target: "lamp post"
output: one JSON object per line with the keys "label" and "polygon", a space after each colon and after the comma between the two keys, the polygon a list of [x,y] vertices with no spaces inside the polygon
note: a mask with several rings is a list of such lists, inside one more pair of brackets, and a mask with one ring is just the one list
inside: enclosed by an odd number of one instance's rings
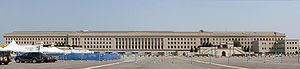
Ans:
{"label": "lamp post", "polygon": [[299,51],[297,51],[297,52],[298,64],[299,62]]}
{"label": "lamp post", "polygon": [[228,57],[228,65],[230,61],[230,56],[232,55],[231,52],[232,51],[231,48],[233,47],[229,47],[230,52],[229,50],[230,54]]}
{"label": "lamp post", "polygon": [[265,62],[266,58],[266,53],[264,51],[264,63],[267,63]]}
{"label": "lamp post", "polygon": [[[81,44],[81,40],[80,42],[81,38],[80,38],[82,33],[89,31],[87,30],[80,30],[79,33],[79,38],[78,43],[79,41],[79,46],[80,48],[80,45],[82,50],[80,51],[81,53],[81,63],[82,61],[83,55],[82,51],[83,49],[83,45],[82,47]],[[72,50],[72,49],[71,48],[71,50]]]}
{"label": "lamp post", "polygon": [[211,62],[212,52],[213,54],[212,49],[210,46],[210,49],[211,53],[209,54],[210,56],[209,55],[210,59],[210,65],[212,61]]}
{"label": "lamp post", "polygon": [[[276,47],[278,47],[278,44],[280,44],[278,41],[277,36],[277,32],[274,32],[275,37],[275,41]],[[283,57],[282,52],[280,52],[280,63],[282,63],[282,59]],[[276,48],[275,49],[277,53],[277,48]]]}
{"label": "lamp post", "polygon": [[[249,47],[249,52],[247,58],[247,64],[249,62],[249,58],[251,51],[251,47],[249,45],[248,49]],[[250,44],[250,34],[248,32],[248,40],[249,44],[248,45]]]}

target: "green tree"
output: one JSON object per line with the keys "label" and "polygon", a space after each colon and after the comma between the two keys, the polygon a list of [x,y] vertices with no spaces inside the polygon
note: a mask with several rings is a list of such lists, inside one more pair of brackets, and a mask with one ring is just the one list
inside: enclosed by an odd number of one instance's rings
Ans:
{"label": "green tree", "polygon": [[195,48],[194,52],[198,52],[198,48]]}
{"label": "green tree", "polygon": [[190,52],[194,52],[193,48],[191,46]]}
{"label": "green tree", "polygon": [[204,42],[203,44],[202,42],[202,47],[206,47],[206,42]]}
{"label": "green tree", "polygon": [[241,47],[240,41],[235,40],[234,43],[234,47]]}
{"label": "green tree", "polygon": [[243,51],[247,52],[251,49],[249,47],[247,48],[248,47],[244,47]]}
{"label": "green tree", "polygon": [[210,43],[209,42],[208,47],[212,47],[214,46]]}

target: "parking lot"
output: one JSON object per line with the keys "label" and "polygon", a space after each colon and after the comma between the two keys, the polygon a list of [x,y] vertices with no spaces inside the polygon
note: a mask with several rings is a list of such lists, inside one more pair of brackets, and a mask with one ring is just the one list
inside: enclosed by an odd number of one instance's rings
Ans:
{"label": "parking lot", "polygon": [[[191,58],[189,57],[174,57],[170,56],[172,57],[123,57],[122,59],[105,61],[98,61],[74,60],[58,61],[54,63],[18,63],[12,62],[8,65],[1,65],[0,68],[3,69],[39,69],[43,68],[50,69],[297,69],[300,67],[300,63],[297,62],[297,57],[282,57],[284,58],[276,57],[268,57],[266,58],[266,62],[264,64],[264,58],[262,57],[251,57],[249,61],[247,63],[247,58],[245,57],[229,57],[231,58],[225,57],[193,57],[191,63]],[[282,60],[282,62],[279,61]],[[229,58],[229,63],[228,61]]]}
{"label": "parking lot", "polygon": [[6,65],[0,65],[0,68],[3,69],[39,69],[43,68],[50,69],[79,69],[88,67],[93,66],[107,64],[121,61],[122,60],[124,59],[119,59],[121,60],[117,60],[101,61],[90,61],[82,60],[84,61],[78,60],[74,60],[74,61],[72,60],[58,61],[54,63],[19,63],[11,62],[10,64]]}

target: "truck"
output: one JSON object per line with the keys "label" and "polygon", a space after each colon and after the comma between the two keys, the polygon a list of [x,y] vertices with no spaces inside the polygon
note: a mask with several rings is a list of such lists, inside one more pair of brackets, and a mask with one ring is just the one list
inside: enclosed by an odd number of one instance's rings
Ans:
{"label": "truck", "polygon": [[4,64],[7,65],[11,62],[11,56],[9,51],[0,51],[0,65]]}

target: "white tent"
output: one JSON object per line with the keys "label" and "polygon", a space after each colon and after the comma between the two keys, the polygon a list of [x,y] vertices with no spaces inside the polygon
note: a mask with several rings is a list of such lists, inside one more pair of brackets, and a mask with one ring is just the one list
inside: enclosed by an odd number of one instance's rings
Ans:
{"label": "white tent", "polygon": [[19,46],[27,50],[27,52],[38,52],[51,53],[66,53],[64,51],[59,49],[56,47],[40,47],[40,50],[38,49],[39,45],[21,45],[23,46]]}
{"label": "white tent", "polygon": [[11,51],[24,52],[28,51],[27,50],[21,47],[19,47],[19,45],[13,40],[10,44],[3,48],[2,50]]}
{"label": "white tent", "polygon": [[64,51],[59,49],[56,47],[45,47],[41,48],[40,52],[41,50],[41,52],[54,53],[66,53]]}

